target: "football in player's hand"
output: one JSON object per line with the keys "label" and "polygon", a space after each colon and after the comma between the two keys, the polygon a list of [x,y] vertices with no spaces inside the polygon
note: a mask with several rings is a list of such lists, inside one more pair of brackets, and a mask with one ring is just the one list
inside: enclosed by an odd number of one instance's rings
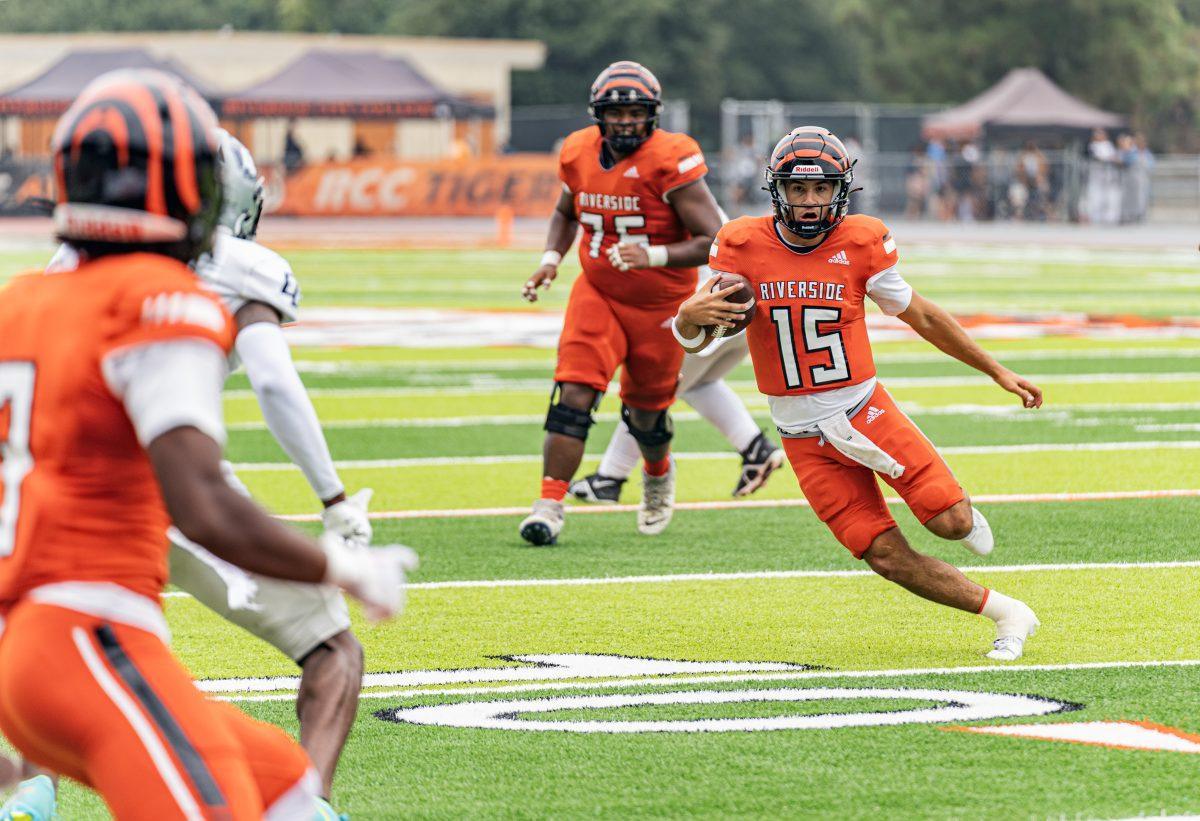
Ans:
{"label": "football in player's hand", "polygon": [[734,327],[725,327],[717,325],[706,326],[706,332],[716,340],[726,336],[732,336],[742,332],[754,318],[756,310],[754,291],[748,279],[742,275],[731,273],[722,273],[719,280],[712,286],[711,291],[716,292],[737,285],[742,286],[737,290],[725,295],[724,299],[729,302],[749,305],[741,315],[741,319],[734,320]]}

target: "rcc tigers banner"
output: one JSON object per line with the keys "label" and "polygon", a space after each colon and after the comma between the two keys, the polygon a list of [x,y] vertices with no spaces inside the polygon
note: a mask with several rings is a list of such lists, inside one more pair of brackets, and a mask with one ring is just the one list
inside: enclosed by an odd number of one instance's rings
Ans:
{"label": "rcc tigers banner", "polygon": [[546,216],[551,213],[563,187],[557,176],[557,160],[554,155],[525,154],[438,161],[408,161],[374,158],[309,165],[286,176],[283,195],[274,213],[293,216],[491,216],[506,205],[518,216]]}

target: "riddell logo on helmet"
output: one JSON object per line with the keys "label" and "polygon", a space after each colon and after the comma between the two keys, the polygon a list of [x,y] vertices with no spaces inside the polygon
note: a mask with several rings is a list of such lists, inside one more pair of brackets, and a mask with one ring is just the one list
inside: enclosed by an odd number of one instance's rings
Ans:
{"label": "riddell logo on helmet", "polygon": [[795,165],[789,173],[794,174],[818,174],[823,175],[825,172],[821,166],[815,165]]}

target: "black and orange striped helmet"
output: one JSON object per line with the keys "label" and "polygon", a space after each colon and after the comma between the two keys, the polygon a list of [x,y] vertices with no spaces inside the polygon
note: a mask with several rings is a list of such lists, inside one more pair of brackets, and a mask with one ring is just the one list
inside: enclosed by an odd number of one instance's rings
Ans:
{"label": "black and orange striped helmet", "polygon": [[[661,86],[654,74],[636,61],[618,61],[605,68],[591,86],[588,112],[600,129],[605,140],[615,152],[626,155],[632,153],[651,135],[657,126],[662,105],[662,95]],[[640,133],[611,133],[603,121],[602,114],[605,107],[632,104],[644,105],[648,111],[645,127]]]}
{"label": "black and orange striped helmet", "polygon": [[162,72],[142,69],[107,72],[88,85],[58,122],[52,142],[58,201],[54,212],[56,235],[92,256],[146,250],[189,261],[209,249],[222,204],[217,168],[216,117],[208,104],[178,78]]}
{"label": "black and orange striped helmet", "polygon": [[[849,196],[852,191],[854,161],[850,156],[841,140],[827,129],[817,126],[801,126],[792,130],[779,141],[772,152],[765,174],[767,184],[765,188],[771,196],[776,220],[801,237],[812,239],[830,231],[840,223],[847,213]],[[783,184],[788,180],[810,180],[815,179],[826,180],[833,182],[833,197],[828,205],[813,209],[809,207],[803,213],[799,207],[788,203]],[[805,212],[816,212],[816,218],[803,218]]]}

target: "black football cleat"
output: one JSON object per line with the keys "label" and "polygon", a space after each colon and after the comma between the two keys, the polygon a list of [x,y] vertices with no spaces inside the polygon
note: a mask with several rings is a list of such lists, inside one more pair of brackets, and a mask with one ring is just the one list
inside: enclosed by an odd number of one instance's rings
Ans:
{"label": "black football cleat", "polygon": [[770,440],[761,432],[742,453],[742,464],[741,473],[734,491],[732,495],[736,498],[748,496],[762,487],[773,472],[783,465],[785,456],[784,451]]}
{"label": "black football cleat", "polygon": [[583,502],[594,504],[618,504],[622,487],[626,480],[603,476],[598,473],[594,473],[572,482],[569,487],[569,493],[575,498]]}

